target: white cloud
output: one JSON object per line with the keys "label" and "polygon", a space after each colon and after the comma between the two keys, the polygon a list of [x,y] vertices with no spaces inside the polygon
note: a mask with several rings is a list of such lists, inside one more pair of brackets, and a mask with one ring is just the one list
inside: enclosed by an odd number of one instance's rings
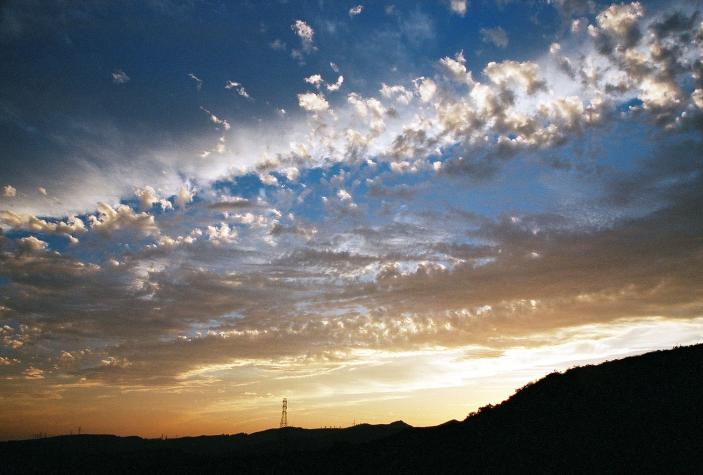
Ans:
{"label": "white cloud", "polygon": [[429,78],[421,77],[414,80],[414,84],[417,92],[422,102],[426,103],[430,101],[434,96],[437,90],[437,86],[435,82]]}
{"label": "white cloud", "polygon": [[450,0],[449,6],[451,11],[461,16],[465,15],[468,9],[468,4],[467,0]]}
{"label": "white cloud", "polygon": [[339,189],[337,193],[337,197],[342,201],[351,201],[352,197],[350,193],[343,189]]}
{"label": "white cloud", "polygon": [[506,86],[512,83],[516,83],[522,86],[529,95],[533,94],[542,89],[546,89],[546,84],[539,76],[539,68],[537,64],[530,62],[502,61],[501,63],[489,62],[484,70],[484,74],[494,83],[500,86]]}
{"label": "white cloud", "polygon": [[295,167],[290,167],[285,170],[285,172],[286,178],[290,181],[295,181],[299,178],[300,174],[299,168]]}
{"label": "white cloud", "polygon": [[306,93],[298,94],[298,100],[299,106],[303,109],[307,111],[314,112],[321,112],[325,111],[329,109],[329,104],[326,99],[322,93],[311,93]]}
{"label": "white cloud", "polygon": [[480,30],[482,41],[486,43],[490,43],[500,48],[507,48],[509,41],[508,36],[505,30],[499,26],[492,28],[483,28]]}
{"label": "white cloud", "polygon": [[28,236],[17,240],[17,244],[19,248],[24,251],[31,252],[37,252],[46,250],[48,247],[48,243],[37,238],[33,236]]}
{"label": "white cloud", "polygon": [[326,89],[331,92],[334,92],[340,89],[344,81],[344,77],[341,75],[339,75],[335,83],[331,84],[328,83],[326,86]]}
{"label": "white cloud", "polygon": [[314,74],[310,76],[309,76],[304,79],[305,82],[319,88],[323,81],[323,80],[320,74]]}
{"label": "white cloud", "polygon": [[159,229],[156,224],[153,216],[145,212],[137,213],[128,205],[122,204],[113,207],[105,203],[98,203],[97,208],[97,213],[88,217],[91,229],[98,232],[109,234],[119,230],[135,230],[140,232],[145,235],[159,235]]}
{"label": "white cloud", "polygon": [[234,241],[237,237],[238,233],[234,226],[231,227],[227,224],[221,222],[219,226],[207,226],[207,234],[208,240],[217,243],[230,242]]}
{"label": "white cloud", "polygon": [[113,83],[118,84],[123,84],[129,81],[130,77],[123,71],[118,69],[112,73],[112,79]]}
{"label": "white cloud", "polygon": [[230,125],[228,121],[224,119],[222,119],[217,116],[209,110],[201,106],[200,109],[208,114],[209,117],[212,123],[213,123],[224,128],[224,130],[228,130],[230,129]]}
{"label": "white cloud", "polygon": [[7,198],[12,198],[16,197],[17,191],[13,186],[9,185],[5,185],[3,188],[3,196]]}
{"label": "white cloud", "polygon": [[456,54],[454,58],[445,57],[440,60],[440,63],[445,69],[449,73],[449,77],[453,80],[471,86],[475,85],[472,77],[472,73],[468,71],[465,64],[466,63],[462,50]]}
{"label": "white cloud", "polygon": [[301,40],[303,49],[303,51],[307,52],[311,52],[315,48],[313,42],[315,33],[312,27],[302,20],[298,19],[290,26],[296,34]]}
{"label": "white cloud", "polygon": [[86,229],[83,221],[79,218],[72,216],[63,221],[49,221],[29,215],[18,214],[8,210],[0,210],[0,223],[11,227],[14,229],[20,229],[49,234],[67,234],[84,232]]}
{"label": "white cloud", "polygon": [[145,188],[135,190],[135,194],[140,201],[140,205],[142,209],[150,209],[153,205],[155,203],[159,201],[159,198],[154,189],[150,186],[143,187]]}
{"label": "white cloud", "polygon": [[176,205],[181,208],[185,208],[186,204],[191,202],[196,192],[190,188],[186,185],[182,185],[179,191],[176,196],[175,201]]}
{"label": "white cloud", "polygon": [[232,90],[234,90],[239,95],[247,99],[251,99],[251,97],[242,84],[238,82],[232,81],[228,81],[225,85],[225,89]]}
{"label": "white cloud", "polygon": [[389,86],[383,82],[380,91],[382,96],[388,99],[394,99],[398,103],[402,105],[407,105],[411,102],[413,97],[413,92],[401,85],[397,85]]}
{"label": "white cloud", "polygon": [[192,79],[196,82],[196,88],[198,91],[201,90],[203,83],[203,81],[193,73],[189,73],[187,76]]}
{"label": "white cloud", "polygon": [[363,9],[363,6],[359,4],[353,7],[349,10],[349,16],[352,17],[356,16],[362,13]]}

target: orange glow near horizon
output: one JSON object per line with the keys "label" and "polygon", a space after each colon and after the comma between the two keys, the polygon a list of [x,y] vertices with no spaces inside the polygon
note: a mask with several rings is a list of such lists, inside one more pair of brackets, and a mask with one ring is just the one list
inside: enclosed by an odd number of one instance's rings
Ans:
{"label": "orange glow near horizon", "polygon": [[[451,419],[461,420],[470,412],[484,405],[497,403],[512,395],[516,389],[553,371],[562,371],[577,365],[596,363],[680,344],[692,344],[703,340],[703,317],[688,322],[654,318],[572,328],[561,334],[551,334],[556,343],[538,346],[519,346],[491,352],[479,347],[433,348],[420,351],[361,351],[351,357],[350,362],[289,367],[262,361],[235,362],[201,369],[172,387],[124,386],[88,382],[64,383],[42,379],[11,381],[3,387],[6,410],[0,418],[3,439],[29,438],[36,433],[55,435],[76,433],[79,425],[84,433],[103,433],[148,437],[248,433],[278,427],[282,396],[289,399],[289,426],[310,428],[329,426],[346,427],[356,423],[381,424],[401,420],[414,426],[436,425]],[[237,373],[243,369],[258,372],[257,378],[243,381]],[[9,388],[25,391],[26,396],[20,399],[7,397]]]}

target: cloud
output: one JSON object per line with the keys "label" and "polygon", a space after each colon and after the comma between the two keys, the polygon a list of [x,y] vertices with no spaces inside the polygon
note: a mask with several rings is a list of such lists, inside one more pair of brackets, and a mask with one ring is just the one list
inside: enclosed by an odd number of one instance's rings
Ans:
{"label": "cloud", "polygon": [[450,78],[456,82],[463,83],[471,87],[475,84],[471,72],[466,69],[466,61],[463,54],[463,51],[458,52],[454,58],[445,57],[440,60],[440,64],[444,67],[449,74]]}
{"label": "cloud", "polygon": [[21,251],[32,252],[38,252],[46,250],[48,247],[48,243],[37,238],[33,236],[28,236],[17,240],[18,247]]}
{"label": "cloud", "polygon": [[414,80],[415,88],[422,102],[426,103],[432,100],[437,90],[437,86],[435,82],[430,78],[421,77]]}
{"label": "cloud", "polygon": [[413,95],[412,91],[408,90],[404,86],[400,85],[396,85],[390,86],[382,82],[382,87],[379,92],[380,92],[382,96],[388,99],[394,99],[398,103],[404,105],[408,105],[412,101]]}
{"label": "cloud", "polygon": [[329,104],[322,93],[302,93],[298,95],[298,103],[301,108],[307,111],[312,112],[321,112],[325,111],[329,109]]}
{"label": "cloud", "polygon": [[298,19],[291,26],[291,28],[300,39],[303,51],[307,53],[313,52],[315,48],[314,43],[314,37],[315,33],[312,27],[302,20]]}
{"label": "cloud", "polygon": [[238,95],[247,99],[251,99],[251,97],[246,90],[242,84],[237,82],[231,81],[227,81],[226,86],[225,84],[225,89],[232,90],[234,90]]}
{"label": "cloud", "polygon": [[[9,209],[0,211],[0,278],[3,290],[1,335],[3,371],[22,382],[26,365],[69,384],[92,384],[102,391],[181,394],[196,386],[204,394],[242,382],[277,391],[282,383],[276,377],[320,370],[321,365],[369,365],[436,347],[457,355],[499,354],[553,345],[578,335],[598,348],[607,329],[677,326],[698,335],[701,310],[701,180],[699,123],[701,103],[699,20],[692,15],[647,17],[634,7],[618,9],[594,21],[591,35],[576,36],[565,30],[556,47],[532,60],[488,62],[484,70],[471,71],[462,52],[441,58],[424,76],[389,71],[386,81],[366,84],[362,92],[349,91],[332,106],[322,91],[334,88],[320,75],[307,76],[316,90],[292,96],[309,115],[294,113],[255,126],[239,121],[223,139],[229,123],[203,108],[220,132],[215,145],[191,136],[169,148],[149,150],[124,163],[129,154],[99,134],[92,148],[108,158],[99,164],[117,162],[94,187],[112,186],[120,171],[136,170],[117,184],[110,203],[139,203],[139,207],[101,204],[86,214],[48,216],[15,208],[30,199],[43,203],[92,190],[78,167],[72,171],[77,187],[53,180],[50,197],[35,192],[2,202]],[[46,177],[11,182],[21,189],[34,190]],[[65,235],[82,238],[69,247],[45,235]],[[223,145],[220,153],[201,160],[197,153]],[[164,213],[152,207],[170,208],[173,203],[182,210]],[[628,146],[611,148],[626,136]]]}
{"label": "cloud", "polygon": [[539,68],[537,64],[528,62],[504,61],[500,63],[489,62],[484,70],[484,74],[494,83],[500,86],[506,86],[512,83],[516,83],[522,86],[527,94],[534,94],[540,90],[546,90],[546,82],[539,77]]}
{"label": "cloud", "polygon": [[504,29],[499,26],[492,28],[483,28],[480,30],[482,41],[486,43],[490,43],[500,48],[507,48],[509,41],[508,36]]}
{"label": "cloud", "polygon": [[324,82],[320,74],[314,74],[304,79],[305,82],[314,86],[318,88],[319,90],[320,85]]}
{"label": "cloud", "polygon": [[452,12],[456,14],[464,17],[468,9],[468,0],[449,0],[449,7]]}
{"label": "cloud", "polygon": [[79,217],[72,216],[64,220],[53,219],[49,220],[42,219],[34,216],[15,213],[8,210],[0,210],[0,223],[17,230],[29,230],[27,231],[49,234],[72,234],[84,232],[86,229],[84,222]]}
{"label": "cloud", "polygon": [[329,84],[329,82],[326,86],[326,89],[331,92],[333,92],[338,91],[341,87],[344,81],[344,77],[340,74],[335,82],[336,83]]}
{"label": "cloud", "polygon": [[25,379],[32,380],[39,380],[44,379],[44,371],[41,369],[31,366],[26,369],[23,372]]}
{"label": "cloud", "polygon": [[287,44],[279,39],[276,39],[270,43],[269,42],[269,46],[274,50],[279,51],[285,51],[287,48]]}
{"label": "cloud", "polygon": [[350,17],[354,17],[361,14],[363,10],[363,6],[359,4],[351,8],[350,7],[349,13],[348,11]]}
{"label": "cloud", "polygon": [[191,189],[188,185],[182,185],[177,194],[176,193],[175,204],[181,208],[185,208],[186,204],[192,202],[193,198],[195,194],[195,190]]}
{"label": "cloud", "polygon": [[201,106],[200,109],[206,113],[209,117],[212,123],[213,123],[219,126],[222,126],[225,131],[229,130],[231,126],[227,120],[223,119],[220,118],[213,113],[207,109]]}
{"label": "cloud", "polygon": [[119,69],[112,73],[112,79],[113,83],[118,84],[124,84],[130,81],[130,77],[123,71]]}
{"label": "cloud", "polygon": [[203,82],[203,80],[198,77],[194,74],[193,73],[189,73],[187,76],[196,82],[196,88],[199,92],[202,88]]}
{"label": "cloud", "polygon": [[88,216],[88,220],[91,230],[108,235],[120,230],[131,230],[136,231],[145,235],[158,235],[160,231],[156,224],[153,216],[145,212],[135,213],[129,205],[121,204],[113,207],[105,203],[98,203],[96,214]]}
{"label": "cloud", "polygon": [[5,185],[3,188],[3,197],[8,198],[12,198],[16,197],[17,193],[17,189],[10,185]]}
{"label": "cloud", "polygon": [[150,209],[154,204],[160,201],[160,199],[153,188],[151,186],[147,186],[141,189],[135,189],[135,194],[139,199],[141,208],[146,210]]}

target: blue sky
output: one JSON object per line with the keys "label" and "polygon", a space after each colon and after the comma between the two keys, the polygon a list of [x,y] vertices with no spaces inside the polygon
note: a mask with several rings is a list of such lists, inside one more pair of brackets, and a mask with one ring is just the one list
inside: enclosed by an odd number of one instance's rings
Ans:
{"label": "blue sky", "polygon": [[[94,430],[122,433],[216,433],[269,428],[282,396],[297,403],[297,425],[344,425],[347,418],[379,423],[418,413],[415,424],[438,423],[504,397],[516,387],[553,369],[702,340],[703,332],[700,220],[703,84],[701,12],[697,2],[498,1],[368,2],[151,2],[5,2],[0,9],[0,373],[0,396],[9,409],[0,416],[0,437],[11,438],[38,431],[59,432],[80,423],[84,407],[102,421]],[[427,403],[439,397],[447,404],[427,411]],[[330,408],[329,396],[334,394],[344,410]]]}

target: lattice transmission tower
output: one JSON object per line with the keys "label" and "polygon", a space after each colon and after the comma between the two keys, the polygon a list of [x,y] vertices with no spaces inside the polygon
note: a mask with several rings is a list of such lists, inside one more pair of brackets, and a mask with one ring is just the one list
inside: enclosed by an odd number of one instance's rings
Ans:
{"label": "lattice transmission tower", "polygon": [[282,402],[282,411],[280,423],[280,428],[284,428],[287,427],[287,398],[284,398]]}

